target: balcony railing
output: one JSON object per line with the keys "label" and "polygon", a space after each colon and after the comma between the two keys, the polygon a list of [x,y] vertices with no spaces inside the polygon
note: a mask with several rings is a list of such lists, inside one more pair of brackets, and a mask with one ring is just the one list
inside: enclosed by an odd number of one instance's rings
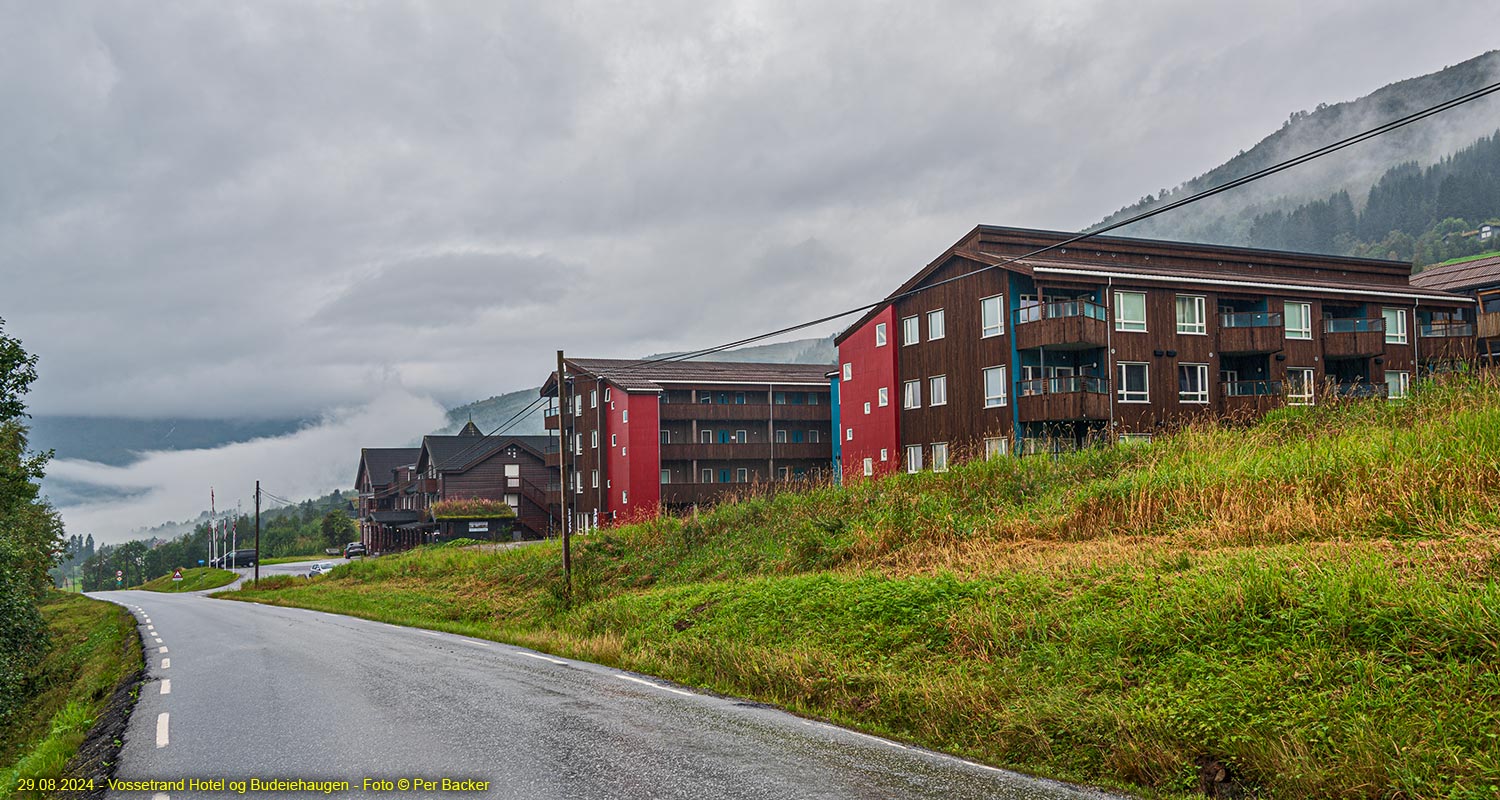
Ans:
{"label": "balcony railing", "polygon": [[1350,398],[1385,398],[1388,394],[1388,386],[1383,383],[1376,384],[1364,382],[1350,382],[1336,384],[1335,391],[1339,397]]}
{"label": "balcony railing", "polygon": [[1283,326],[1283,315],[1278,313],[1258,312],[1230,312],[1221,314],[1220,320],[1222,328],[1270,328]]}
{"label": "balcony railing", "polygon": [[1281,381],[1269,380],[1252,380],[1244,381],[1223,382],[1222,390],[1225,397],[1249,397],[1280,396],[1283,392],[1283,385]]}
{"label": "balcony railing", "polygon": [[1447,322],[1422,325],[1420,329],[1420,335],[1424,338],[1467,338],[1475,335],[1475,326],[1470,323]]}
{"label": "balcony railing", "polygon": [[1080,317],[1104,321],[1108,313],[1102,305],[1084,300],[1073,300],[1023,306],[1014,312],[1014,320],[1016,325],[1048,319]]}
{"label": "balcony railing", "polygon": [[1017,382],[1017,396],[1030,396],[1052,394],[1065,394],[1085,392],[1103,394],[1107,394],[1109,390],[1107,381],[1103,378],[1094,376],[1060,376],[1056,377],[1025,380]]}
{"label": "balcony railing", "polygon": [[1329,318],[1324,320],[1324,333],[1383,333],[1385,329],[1385,322],[1383,318]]}

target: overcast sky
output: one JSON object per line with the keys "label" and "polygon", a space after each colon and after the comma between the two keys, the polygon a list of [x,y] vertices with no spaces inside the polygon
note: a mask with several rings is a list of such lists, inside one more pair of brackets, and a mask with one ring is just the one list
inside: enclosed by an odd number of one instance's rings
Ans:
{"label": "overcast sky", "polygon": [[1387,83],[1461,62],[1495,45],[1492,5],[1479,2],[979,2],[967,3],[551,2],[11,2],[0,9],[0,318],[42,361],[30,404],[35,414],[360,417],[359,409],[386,395],[450,405],[540,383],[559,346],[578,356],[626,356],[714,344],[877,299],[979,222],[1075,230],[1140,197],[1201,173],[1277,129],[1290,112],[1361,96]]}

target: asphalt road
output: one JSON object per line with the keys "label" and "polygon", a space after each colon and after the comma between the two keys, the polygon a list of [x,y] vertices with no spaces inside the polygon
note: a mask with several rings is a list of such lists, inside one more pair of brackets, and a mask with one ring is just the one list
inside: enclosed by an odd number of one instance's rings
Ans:
{"label": "asphalt road", "polygon": [[[558,658],[507,645],[316,612],[210,599],[203,595],[122,591],[95,594],[133,610],[146,639],[149,676],[129,723],[116,780],[257,779],[349,781],[347,791],[249,792],[267,798],[315,797],[608,799],[681,798],[848,798],[1106,798],[1102,793],[1029,778],[795,717],[783,712],[584,662]],[[222,790],[110,791],[110,798],[241,797],[228,783]],[[398,780],[487,780],[485,791],[463,793],[411,788],[402,792]],[[392,781],[390,792],[365,787],[364,779]]]}

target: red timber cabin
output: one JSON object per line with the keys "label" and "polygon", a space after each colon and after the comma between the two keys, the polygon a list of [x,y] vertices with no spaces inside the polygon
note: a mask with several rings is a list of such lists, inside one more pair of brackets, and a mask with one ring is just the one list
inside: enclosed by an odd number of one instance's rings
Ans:
{"label": "red timber cabin", "polygon": [[[564,456],[569,469],[560,482],[569,499],[575,529],[584,530],[657,515],[662,509],[686,508],[745,491],[769,491],[831,472],[831,412],[827,365],[811,365],[690,361],[668,362],[598,359],[567,359],[564,407],[550,406],[544,421],[548,430],[556,431],[566,452],[550,454],[548,464],[560,472]],[[558,377],[553,371],[540,391],[543,397],[558,398]]]}
{"label": "red timber cabin", "polygon": [[1248,419],[1282,403],[1313,404],[1334,396],[1403,397],[1419,376],[1472,357],[1474,299],[1412,285],[1408,263],[1102,236],[1013,262],[1007,261],[1072,237],[1059,232],[980,226],[938,257],[836,338],[841,372],[840,419],[846,478],[895,469],[945,469],[953,458],[1072,448],[1097,441],[1139,437],[1202,415]]}

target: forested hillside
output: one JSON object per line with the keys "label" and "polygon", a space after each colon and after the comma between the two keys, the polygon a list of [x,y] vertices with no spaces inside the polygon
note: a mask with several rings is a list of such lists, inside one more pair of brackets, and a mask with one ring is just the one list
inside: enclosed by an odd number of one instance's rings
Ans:
{"label": "forested hillside", "polygon": [[[1493,247],[1493,239],[1482,243],[1476,232],[1480,225],[1500,218],[1500,99],[1493,95],[1223,195],[1118,230],[1120,235],[1409,260],[1420,266]],[[1172,189],[1163,189],[1103,219],[1101,226],[1188,196],[1500,80],[1500,51],[1493,51],[1432,74],[1391,84],[1360,99],[1293,113],[1281,129],[1221,165]]]}

